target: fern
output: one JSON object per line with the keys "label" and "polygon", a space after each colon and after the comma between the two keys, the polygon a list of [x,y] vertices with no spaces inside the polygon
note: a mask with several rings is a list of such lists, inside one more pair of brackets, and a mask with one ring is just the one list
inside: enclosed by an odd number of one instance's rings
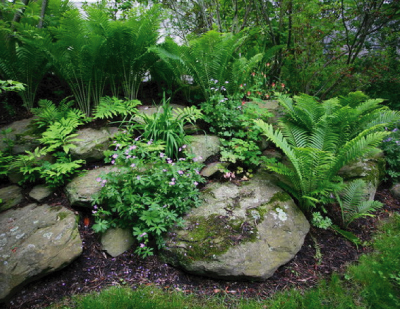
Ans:
{"label": "fern", "polygon": [[[279,124],[282,130],[274,128],[260,120],[255,121],[256,125],[260,128],[265,136],[284,152],[290,163],[286,165],[278,163],[267,165],[268,169],[282,175],[280,185],[297,199],[301,208],[306,212],[329,202],[331,194],[341,191],[343,187],[342,179],[337,174],[342,167],[362,157],[377,151],[378,144],[390,133],[384,131],[383,127],[400,118],[400,114],[377,106],[382,100],[371,100],[361,93],[357,92],[344,97],[336,98],[320,103],[315,98],[305,95],[294,97],[295,101],[285,96],[280,96],[280,102],[286,111],[286,115]],[[359,209],[360,213],[365,209],[377,207],[377,203],[363,202]]]}
{"label": "fern", "polygon": [[370,213],[377,210],[383,206],[383,204],[377,201],[365,201],[365,195],[366,183],[362,179],[358,179],[349,183],[345,189],[337,196],[342,212],[342,216],[343,222],[347,227],[351,222],[358,218],[366,216],[371,215]]}
{"label": "fern", "polygon": [[65,119],[66,118],[61,118],[60,122],[56,122],[49,126],[49,128],[43,133],[42,138],[39,139],[40,142],[47,146],[46,151],[51,152],[56,150],[61,147],[65,153],[68,153],[70,149],[77,147],[72,143],[80,140],[75,138],[78,134],[73,133],[78,125],[79,125],[79,121],[73,118]]}
{"label": "fern", "polygon": [[100,103],[96,108],[94,112],[94,119],[101,118],[99,119],[112,118],[120,115],[125,116],[136,114],[137,110],[135,107],[141,104],[140,101],[136,100],[123,101],[115,97],[104,97],[100,99]]}
{"label": "fern", "polygon": [[37,131],[41,132],[45,130],[52,124],[59,121],[63,118],[68,119],[75,119],[78,123],[78,125],[82,125],[90,120],[80,109],[72,108],[74,101],[67,101],[68,98],[65,98],[59,103],[58,108],[51,100],[41,100],[38,102],[39,108],[32,108],[31,111],[37,117],[32,121],[32,125],[35,129]]}
{"label": "fern", "polygon": [[191,76],[202,91],[203,95],[208,98],[208,90],[214,85],[211,80],[226,81],[230,81],[226,86],[228,93],[234,93],[238,91],[240,84],[244,81],[248,73],[262,60],[262,54],[258,54],[254,56],[249,60],[243,57],[239,57],[238,48],[245,42],[246,37],[241,34],[234,35],[230,33],[222,34],[215,31],[209,31],[200,37],[189,41],[188,45],[179,46],[171,41],[162,46],[151,48],[169,67],[175,74],[175,78],[180,80],[182,75],[187,75]]}

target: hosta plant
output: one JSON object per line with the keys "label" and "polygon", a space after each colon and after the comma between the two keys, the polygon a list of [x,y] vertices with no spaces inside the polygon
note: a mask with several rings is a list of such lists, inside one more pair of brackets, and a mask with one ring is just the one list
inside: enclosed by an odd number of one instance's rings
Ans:
{"label": "hosta plant", "polygon": [[139,244],[135,252],[144,257],[153,253],[154,242],[159,249],[164,245],[162,235],[170,227],[181,220],[181,216],[192,207],[199,205],[199,193],[197,186],[202,180],[199,171],[201,165],[186,157],[181,152],[179,158],[175,161],[166,156],[162,146],[155,142],[138,140],[123,148],[116,144],[114,151],[110,152],[107,161],[112,163],[117,169],[96,179],[104,187],[96,198],[93,212],[96,218],[96,222],[93,228],[96,232],[103,232],[111,227],[129,228],[137,239]]}

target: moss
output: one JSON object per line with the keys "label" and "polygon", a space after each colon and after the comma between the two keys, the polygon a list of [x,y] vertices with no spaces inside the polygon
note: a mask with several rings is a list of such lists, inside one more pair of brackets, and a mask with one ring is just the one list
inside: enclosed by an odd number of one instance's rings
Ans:
{"label": "moss", "polygon": [[257,231],[255,227],[255,223],[244,220],[230,220],[228,216],[214,215],[207,218],[193,217],[187,222],[188,240],[185,245],[186,247],[186,256],[181,256],[180,260],[189,262],[201,259],[202,260],[213,260],[217,255],[221,255],[229,250],[229,248],[243,242],[252,241],[256,241]]}
{"label": "moss", "polygon": [[285,202],[285,201],[289,201],[291,199],[290,195],[284,192],[276,192],[272,197],[269,202],[269,204],[274,203],[278,201]]}
{"label": "moss", "polygon": [[64,219],[68,216],[68,213],[64,212],[60,212],[58,215],[58,217],[60,221]]}
{"label": "moss", "polygon": [[57,212],[61,210],[62,208],[62,206],[52,206],[54,207],[50,207],[50,211],[56,211]]}

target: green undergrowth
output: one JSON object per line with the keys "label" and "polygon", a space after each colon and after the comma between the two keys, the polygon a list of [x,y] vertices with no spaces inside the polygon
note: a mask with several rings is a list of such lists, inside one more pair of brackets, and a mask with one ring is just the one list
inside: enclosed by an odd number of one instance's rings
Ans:
{"label": "green undergrowth", "polygon": [[335,273],[328,281],[321,281],[316,288],[305,291],[294,289],[288,291],[276,293],[270,299],[246,299],[240,298],[235,295],[218,293],[214,296],[197,296],[193,294],[186,294],[181,291],[163,291],[160,287],[150,286],[144,286],[133,290],[128,287],[113,287],[98,293],[94,293],[83,296],[75,296],[53,306],[50,308],[74,308],[85,309],[94,308],[98,309],[105,308],[159,308],[163,309],[172,308],[240,308],[246,309],[255,308],[281,309],[298,308],[333,308],[337,309],[354,308],[400,308],[400,215],[395,215],[386,223],[381,226],[379,232],[374,239],[373,244],[374,252],[362,256],[357,263],[350,266],[342,278]]}

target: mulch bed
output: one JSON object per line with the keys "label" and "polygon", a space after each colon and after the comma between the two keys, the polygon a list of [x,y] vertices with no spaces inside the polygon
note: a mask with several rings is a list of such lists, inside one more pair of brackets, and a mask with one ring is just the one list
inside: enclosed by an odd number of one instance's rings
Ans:
{"label": "mulch bed", "polygon": [[[68,266],[61,270],[26,286],[11,299],[8,303],[4,304],[4,308],[43,308],[70,295],[99,291],[106,287],[116,285],[124,285],[134,288],[143,284],[148,285],[153,284],[167,290],[174,290],[201,295],[209,295],[224,293],[243,298],[258,297],[268,297],[276,292],[292,288],[305,289],[315,286],[320,279],[328,279],[333,272],[343,273],[347,264],[356,261],[360,255],[370,251],[370,247],[357,247],[332,231],[313,228],[306,238],[302,248],[292,261],[278,269],[274,275],[264,282],[238,282],[215,280],[188,274],[163,263],[156,255],[142,260],[130,250],[114,259],[102,251],[97,237],[90,227],[84,225],[83,218],[90,214],[81,212],[80,233],[83,243],[83,254]],[[376,197],[386,205],[373,217],[368,217],[357,221],[350,226],[350,230],[363,241],[369,241],[380,221],[388,217],[395,211],[400,211],[400,202],[392,197],[388,188],[383,187],[378,190]],[[45,201],[51,205],[69,205],[63,193],[59,192]]]}

